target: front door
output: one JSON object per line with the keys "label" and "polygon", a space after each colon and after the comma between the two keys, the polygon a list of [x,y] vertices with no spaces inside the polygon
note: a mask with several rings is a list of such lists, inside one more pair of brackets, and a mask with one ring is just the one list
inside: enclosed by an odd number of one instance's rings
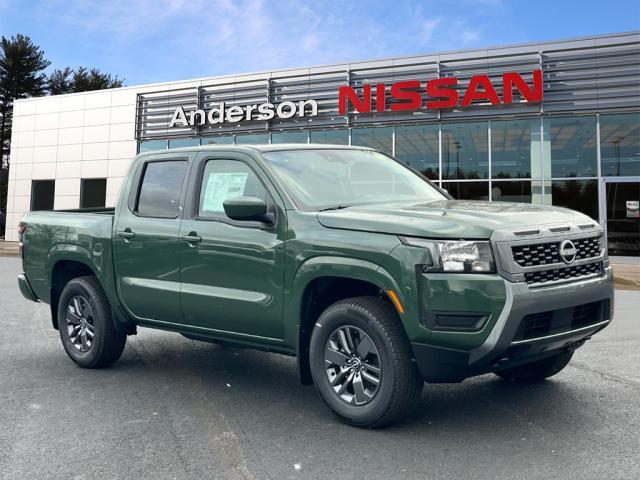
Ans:
{"label": "front door", "polygon": [[[198,166],[190,212],[186,212],[179,232],[184,243],[181,249],[182,275],[182,303],[185,323],[217,336],[226,336],[248,342],[255,336],[279,341],[284,335],[283,323],[284,237],[286,230],[286,219],[284,213],[274,202],[275,192],[267,190],[268,181],[250,159],[219,158],[202,158]],[[277,212],[275,225],[267,225],[253,221],[233,221],[224,214],[223,204],[224,200],[238,196],[250,196],[263,198]]]}
{"label": "front door", "polygon": [[640,179],[605,179],[606,225],[608,251],[610,255],[627,256],[640,256],[640,214],[639,210],[640,196]]}
{"label": "front door", "polygon": [[115,228],[114,257],[116,283],[120,299],[130,314],[140,321],[148,320],[159,322],[179,323],[183,320],[180,299],[180,270],[179,257],[176,253],[181,246],[179,238],[182,192],[187,170],[187,159],[157,159],[144,163],[134,177],[131,188],[132,194],[127,204],[120,205]]}

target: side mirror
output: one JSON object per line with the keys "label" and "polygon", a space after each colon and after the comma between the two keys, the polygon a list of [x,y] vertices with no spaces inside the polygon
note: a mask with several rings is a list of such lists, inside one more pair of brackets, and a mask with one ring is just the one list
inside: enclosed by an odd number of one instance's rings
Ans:
{"label": "side mirror", "polygon": [[230,219],[241,221],[257,221],[265,223],[273,223],[275,219],[273,213],[268,213],[267,203],[260,198],[248,196],[242,196],[228,199],[223,202],[223,206],[226,214]]}

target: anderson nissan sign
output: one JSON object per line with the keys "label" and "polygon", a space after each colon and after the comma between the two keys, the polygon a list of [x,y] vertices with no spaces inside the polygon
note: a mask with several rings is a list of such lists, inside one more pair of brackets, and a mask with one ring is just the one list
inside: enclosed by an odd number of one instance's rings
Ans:
{"label": "anderson nissan sign", "polygon": [[[477,103],[496,105],[513,103],[514,93],[518,93],[525,103],[540,103],[543,99],[543,87],[542,70],[534,70],[531,85],[518,72],[507,72],[502,74],[502,88],[496,88],[488,75],[473,75],[462,95],[457,87],[460,82],[457,77],[443,77],[424,82],[417,80],[402,81],[389,84],[365,84],[357,89],[350,86],[340,86],[338,93],[339,115],[347,115],[350,107],[357,113],[364,113],[392,111],[412,111],[422,109],[442,109],[465,108]],[[209,124],[233,123],[250,120],[264,121],[297,117],[312,117],[318,115],[318,101],[311,99],[297,102],[286,101],[278,104],[270,103],[226,106],[224,101],[208,110],[198,109],[186,112],[183,107],[176,107],[168,128],[193,126]]]}

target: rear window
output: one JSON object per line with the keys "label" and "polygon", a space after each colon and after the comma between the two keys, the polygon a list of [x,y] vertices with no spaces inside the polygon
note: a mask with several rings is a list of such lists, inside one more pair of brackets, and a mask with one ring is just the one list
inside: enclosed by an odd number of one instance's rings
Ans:
{"label": "rear window", "polygon": [[169,218],[176,218],[179,213],[180,200],[183,182],[186,169],[186,161],[162,161],[160,162],[151,162],[147,164],[141,182],[136,210],[139,215],[145,216]]}

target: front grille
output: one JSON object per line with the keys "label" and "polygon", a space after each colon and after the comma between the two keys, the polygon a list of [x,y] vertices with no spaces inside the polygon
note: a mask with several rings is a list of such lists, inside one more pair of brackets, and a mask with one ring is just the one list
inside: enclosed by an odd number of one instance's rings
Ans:
{"label": "front grille", "polygon": [[[559,248],[560,242],[543,243],[526,245],[517,245],[512,247],[514,261],[521,267],[527,267],[559,263],[562,261],[559,255]],[[600,250],[599,237],[592,237],[580,239],[572,240],[577,250],[576,260],[596,257],[600,255]]]}
{"label": "front grille", "polygon": [[603,261],[594,263],[568,267],[558,268],[541,271],[531,272],[524,273],[526,284],[543,284],[547,282],[553,282],[561,280],[566,280],[573,279],[595,274],[603,274]]}
{"label": "front grille", "polygon": [[521,323],[514,340],[528,340],[587,327],[605,320],[609,320],[609,299],[557,310],[529,314],[523,317]]}

